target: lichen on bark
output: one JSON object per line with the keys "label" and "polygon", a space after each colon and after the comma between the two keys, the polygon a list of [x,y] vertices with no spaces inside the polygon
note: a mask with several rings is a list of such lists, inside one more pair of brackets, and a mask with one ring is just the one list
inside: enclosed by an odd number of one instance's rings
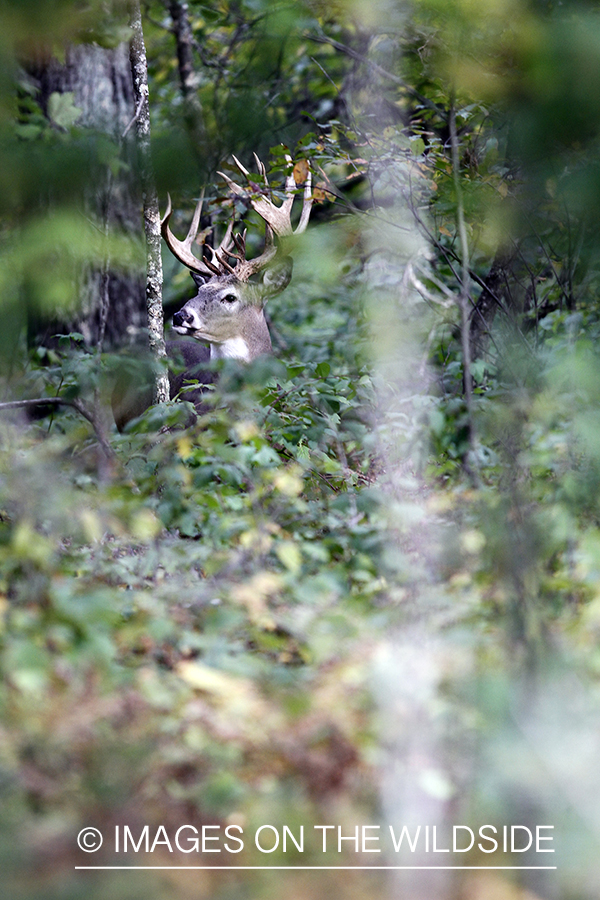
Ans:
{"label": "lichen on bark", "polygon": [[[146,50],[144,41],[140,6],[138,0],[131,3],[130,21],[132,32],[130,44],[130,55],[135,101],[135,124],[139,153],[144,212],[144,224],[147,253],[146,297],[147,305],[149,342],[151,351],[159,360],[166,358],[162,301],[162,273],[160,215],[152,162],[150,136],[151,128]],[[155,378],[154,403],[164,402],[169,399],[169,383],[166,371],[159,372]]]}

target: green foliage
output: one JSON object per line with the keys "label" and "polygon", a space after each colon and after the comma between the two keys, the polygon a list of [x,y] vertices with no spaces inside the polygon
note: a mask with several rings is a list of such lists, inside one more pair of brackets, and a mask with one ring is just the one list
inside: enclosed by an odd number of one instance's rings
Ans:
{"label": "green foliage", "polygon": [[[329,20],[328,11],[318,10],[311,2],[283,5],[245,1],[239,3],[189,4],[190,21],[199,62],[194,83],[198,106],[190,121],[190,110],[181,94],[176,60],[163,5],[155,3],[146,33],[149,58],[157,101],[155,116],[155,137],[157,145],[158,177],[173,189],[174,181],[189,190],[189,182],[198,166],[211,177],[233,150],[242,161],[249,162],[254,151],[263,159],[271,146],[284,144],[291,148],[313,128],[313,120],[323,124],[331,119],[339,103],[339,87],[348,66],[332,52],[330,47],[311,41],[312,34],[321,35],[323,28],[336,34],[340,26]],[[173,128],[189,132],[191,144],[177,148],[180,163],[183,155],[189,168],[173,170]],[[198,146],[198,118],[201,117],[202,145]]]}
{"label": "green foliage", "polygon": [[[88,821],[108,829],[135,810],[149,822],[294,822],[416,820],[421,815],[472,822],[554,822],[565,848],[554,884],[458,881],[446,886],[456,897],[550,895],[593,897],[596,776],[579,748],[598,752],[598,581],[600,569],[599,267],[597,230],[598,16],[592,5],[421,0],[406,19],[399,5],[189,1],[203,139],[194,145],[165,4],[150,2],[145,9],[158,185],[194,194],[204,179],[216,222],[231,210],[215,171],[230,155],[271,157],[274,192],[287,172],[286,151],[310,163],[317,180],[314,223],[293,245],[295,280],[268,308],[278,360],[221,364],[209,411],[191,427],[185,402],[153,407],[119,436],[105,416],[116,360],[73,333],[25,350],[26,311],[74,309],[81,266],[137,268],[136,250],[118,234],[89,225],[75,209],[93,171],[103,180],[134,172],[118,138],[86,134],[72,94],[51,94],[46,108],[4,44],[0,174],[3,226],[0,238],[3,385],[6,397],[64,398],[71,406],[0,413],[0,787],[3,802],[0,860],[8,859],[15,832],[71,858],[74,834]],[[110,24],[94,4],[80,5],[69,23],[64,4],[43,4],[34,24],[29,3],[0,15],[19,39],[92,40],[112,46],[128,31],[117,6]],[[201,896],[265,896],[262,881],[194,883]],[[66,896],[65,891],[24,879],[22,858],[13,881],[15,896]],[[173,275],[164,296],[174,306],[187,294],[187,276]],[[357,883],[333,882],[341,898],[374,893]],[[257,216],[237,203],[255,252]],[[308,888],[287,882],[276,889],[305,897]],[[461,313],[461,297],[469,303],[468,334]],[[357,862],[349,851],[334,863]],[[318,852],[301,862],[323,864]]]}
{"label": "green foliage", "polygon": [[[282,296],[272,313],[289,346],[288,363],[265,359],[243,369],[232,363],[223,366],[211,410],[194,427],[157,434],[159,427],[185,419],[185,403],[152,409],[121,436],[110,436],[117,456],[108,486],[98,476],[92,430],[69,408],[38,426],[5,425],[2,589],[4,622],[1,635],[4,684],[0,705],[13,724],[4,765],[28,752],[32,767],[52,783],[52,800],[37,798],[44,815],[69,806],[77,817],[98,804],[106,810],[143,797],[142,783],[164,785],[153,802],[177,816],[191,806],[201,815],[258,817],[255,784],[278,768],[282,778],[274,804],[284,819],[290,790],[305,807],[307,819],[316,816],[315,796],[336,790],[345,765],[352,769],[371,732],[363,719],[365,696],[356,651],[375,626],[385,589],[384,522],[375,477],[372,419],[373,388],[359,350],[366,325],[359,309],[356,276],[346,275],[325,300],[318,290],[324,283],[314,274],[312,283]],[[56,348],[35,353],[27,374],[30,394],[90,400],[113,364],[83,347],[80,334],[63,336]],[[48,743],[47,728],[59,707],[77,732],[83,708],[98,722],[84,739],[63,731]],[[328,758],[341,752],[348,762],[332,769]],[[15,790],[23,817],[29,799]],[[308,270],[310,262],[300,254],[298,271]],[[206,708],[201,722],[196,719],[198,701]],[[292,754],[286,735],[298,733]],[[307,331],[303,317],[320,325]],[[123,739],[130,747],[125,755],[118,750]]]}

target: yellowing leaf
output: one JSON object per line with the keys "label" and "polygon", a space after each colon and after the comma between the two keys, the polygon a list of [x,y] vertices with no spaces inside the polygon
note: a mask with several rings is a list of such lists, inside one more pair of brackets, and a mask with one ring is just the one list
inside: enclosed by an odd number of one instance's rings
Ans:
{"label": "yellowing leaf", "polygon": [[300,476],[300,467],[291,467],[283,471],[276,473],[273,479],[274,487],[280,492],[286,496],[291,497],[297,496],[302,492],[304,485],[302,478]]}
{"label": "yellowing leaf", "polygon": [[41,567],[48,563],[53,553],[54,548],[52,542],[35,531],[28,522],[20,522],[13,532],[12,539],[12,548],[14,553],[17,558],[28,560]]}
{"label": "yellowing leaf", "polygon": [[283,565],[293,574],[298,574],[301,568],[302,558],[300,550],[297,544],[291,541],[285,541],[277,544],[275,551],[278,558]]}
{"label": "yellowing leaf", "polygon": [[281,722],[276,710],[266,702],[250,679],[237,677],[195,661],[183,661],[178,664],[175,669],[177,675],[192,688],[208,696],[215,714],[211,724],[222,734],[226,734],[231,739],[241,739],[254,744],[271,740],[270,731],[281,728]]}
{"label": "yellowing leaf", "polygon": [[181,459],[186,459],[191,455],[193,447],[192,443],[190,439],[186,434],[177,440],[177,450],[179,455]]}
{"label": "yellowing leaf", "polygon": [[273,543],[273,538],[269,533],[264,530],[254,529],[249,529],[241,534],[240,539],[240,545],[246,550],[251,550],[255,553],[260,554],[268,553]]}
{"label": "yellowing leaf", "polygon": [[313,193],[313,199],[320,204],[326,201],[333,202],[335,199],[335,195],[329,190],[326,182],[322,181],[315,186]]}
{"label": "yellowing leaf", "polygon": [[177,675],[195,689],[219,696],[226,696],[239,689],[243,682],[225,673],[197,662],[189,661],[182,661],[176,667]]}
{"label": "yellowing leaf", "polygon": [[92,509],[84,508],[79,513],[79,518],[87,540],[91,542],[98,542],[102,539],[103,531],[102,523],[96,512]]}
{"label": "yellowing leaf", "polygon": [[138,540],[145,541],[153,540],[162,532],[162,524],[150,509],[143,509],[136,513],[131,522],[131,530],[133,534]]}
{"label": "yellowing leaf", "polygon": [[295,163],[293,170],[293,174],[294,180],[297,185],[303,184],[307,179],[310,170],[308,160],[302,159]]}
{"label": "yellowing leaf", "polygon": [[272,631],[275,627],[275,623],[268,609],[267,602],[268,598],[278,593],[284,584],[280,575],[272,572],[261,571],[244,584],[234,586],[230,592],[231,600],[245,607],[252,622],[265,630]]}
{"label": "yellowing leaf", "polygon": [[235,430],[238,437],[242,442],[249,441],[256,437],[260,434],[259,428],[255,422],[251,420],[243,420],[235,423]]}

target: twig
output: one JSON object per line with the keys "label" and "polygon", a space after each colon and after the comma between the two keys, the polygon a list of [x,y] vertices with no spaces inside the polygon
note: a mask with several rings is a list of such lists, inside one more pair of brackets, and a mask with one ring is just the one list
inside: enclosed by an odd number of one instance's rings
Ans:
{"label": "twig", "polygon": [[68,406],[74,409],[78,412],[91,424],[97,439],[105,454],[110,459],[115,458],[115,453],[104,435],[100,424],[96,416],[86,408],[82,401],[77,398],[71,400],[59,397],[43,397],[41,398],[16,400],[14,401],[0,402],[0,412],[20,408],[26,409],[38,406]]}
{"label": "twig", "polygon": [[[415,206],[411,203],[409,197],[409,204],[412,213],[423,233],[443,256],[453,275],[458,285],[462,284],[462,278],[453,265],[451,259],[460,262],[460,256],[453,250],[444,246],[437,240],[420,215]],[[473,269],[469,269],[469,278],[486,291],[499,308],[510,321],[511,317],[509,310],[498,295],[490,289],[486,283]],[[483,321],[486,331],[495,347],[499,351],[496,341],[489,331],[487,323],[476,302],[469,296],[469,303],[474,313]],[[532,349],[521,331],[517,329],[517,334],[527,351],[532,354]]]}
{"label": "twig", "polygon": [[[109,291],[111,260],[108,240],[109,236],[109,223],[111,208],[112,186],[112,172],[109,166],[107,173],[106,192],[106,202],[103,212],[103,230],[104,256],[101,275],[100,317],[98,338],[96,350],[97,376],[100,376],[103,349],[110,306],[110,296]],[[95,416],[100,404],[100,391],[98,378],[94,394],[93,406]]]}
{"label": "twig", "polygon": [[144,96],[142,95],[137,105],[134,115],[125,129],[122,134],[122,138],[124,139],[131,128],[138,120],[143,106],[144,100]]}
{"label": "twig", "polygon": [[464,206],[462,190],[460,182],[460,168],[459,151],[456,128],[456,116],[454,103],[452,103],[449,119],[453,174],[456,197],[457,215],[457,222],[461,251],[462,274],[458,301],[461,314],[461,341],[463,357],[463,370],[465,401],[467,411],[468,425],[469,455],[468,468],[475,477],[476,456],[475,458],[476,440],[473,410],[471,361],[469,310],[470,298],[470,277],[469,250],[464,212]]}
{"label": "twig", "polygon": [[366,65],[374,72],[382,77],[403,88],[423,105],[430,109],[435,110],[442,118],[446,119],[446,110],[439,106],[412,87],[403,79],[389,72],[379,65],[352,48],[324,35],[323,36],[307,34],[306,38],[317,43],[321,43],[328,44],[340,52]]}
{"label": "twig", "polygon": [[446,300],[441,299],[427,289],[423,282],[418,279],[415,273],[411,263],[407,263],[405,275],[408,282],[410,281],[419,294],[426,300],[443,308],[449,308],[456,304],[456,296],[450,292],[450,297]]}
{"label": "twig", "polygon": [[171,30],[175,39],[178,64],[178,69],[184,105],[184,117],[196,152],[202,154],[202,147],[206,141],[206,135],[203,112],[197,89],[197,83],[192,50],[194,41],[189,16],[188,4],[183,0],[167,0],[167,5],[171,18],[173,26]]}

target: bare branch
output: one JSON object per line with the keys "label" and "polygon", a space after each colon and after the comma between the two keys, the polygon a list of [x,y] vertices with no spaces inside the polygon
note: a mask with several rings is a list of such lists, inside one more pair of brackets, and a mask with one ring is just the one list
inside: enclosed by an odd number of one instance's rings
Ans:
{"label": "bare branch", "polygon": [[144,102],[144,96],[142,96],[139,101],[134,115],[128,124],[123,132],[122,137],[124,139],[133,125],[136,123],[141,113]]}
{"label": "bare branch", "polygon": [[0,412],[15,409],[22,409],[33,408],[41,406],[68,406],[74,409],[91,424],[99,443],[107,458],[111,459],[115,457],[115,453],[105,436],[99,419],[94,413],[89,411],[82,401],[77,398],[71,400],[59,397],[42,397],[44,398],[26,399],[14,401],[0,402]]}
{"label": "bare branch", "polygon": [[352,48],[324,35],[306,34],[307,39],[317,43],[321,43],[328,44],[340,52],[366,65],[375,73],[401,87],[409,94],[420,102],[424,106],[437,112],[445,121],[447,117],[447,113],[445,109],[432,101],[413,88],[403,79],[389,72],[379,65]]}
{"label": "bare branch", "polygon": [[455,108],[454,103],[451,108],[449,120],[454,184],[456,196],[457,222],[461,251],[462,274],[459,297],[458,299],[461,313],[461,341],[463,357],[463,374],[465,398],[468,419],[469,453],[468,467],[472,474],[475,474],[476,459],[475,455],[476,445],[476,439],[473,409],[470,335],[470,276],[469,249],[464,212],[464,205],[460,177],[460,171],[459,150],[457,137]]}
{"label": "bare branch", "polygon": [[184,103],[184,115],[194,147],[199,150],[204,143],[206,138],[203,112],[197,90],[197,78],[194,67],[193,52],[194,40],[189,18],[188,3],[183,0],[166,0],[173,25],[172,32],[175,38],[178,64],[178,69]]}

